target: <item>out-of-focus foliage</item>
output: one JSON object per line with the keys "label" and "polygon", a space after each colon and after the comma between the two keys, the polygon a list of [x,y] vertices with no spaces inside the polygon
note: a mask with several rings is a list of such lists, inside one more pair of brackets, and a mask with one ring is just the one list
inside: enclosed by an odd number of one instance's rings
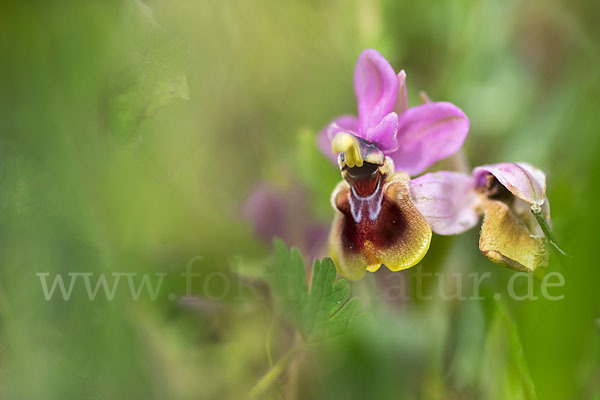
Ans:
{"label": "out-of-focus foliage", "polygon": [[534,386],[531,380],[518,333],[513,322],[504,309],[498,306],[491,320],[484,347],[481,367],[482,379],[482,384],[487,399],[517,399],[530,400],[536,398]]}
{"label": "out-of-focus foliage", "polygon": [[100,104],[100,119],[110,134],[122,136],[131,135],[143,120],[150,116],[160,107],[177,98],[189,100],[189,91],[185,72],[187,58],[185,45],[162,27],[154,18],[152,9],[140,0],[125,2],[118,20],[119,37],[127,38],[127,42],[115,63],[105,92]]}
{"label": "out-of-focus foliage", "polygon": [[[411,105],[422,88],[432,99],[452,101],[464,110],[472,123],[464,154],[470,166],[503,161],[528,161],[547,172],[555,235],[574,260],[563,268],[551,257],[549,270],[562,272],[566,285],[549,290],[563,300],[545,300],[538,281],[532,284],[537,300],[510,300],[506,289],[514,272],[493,266],[477,249],[477,229],[457,238],[434,236],[431,249],[418,267],[391,275],[383,269],[350,286],[350,296],[361,300],[363,320],[358,331],[298,354],[263,394],[268,398],[484,399],[507,398],[570,399],[600,398],[600,343],[597,253],[600,183],[600,29],[597,2],[580,0],[446,0],[431,2],[383,0],[356,1],[281,1],[110,0],[98,2],[61,0],[41,2],[11,1],[0,5],[0,397],[10,399],[121,398],[244,399],[294,345],[300,317],[273,299],[267,280],[272,247],[259,241],[240,217],[242,204],[257,182],[266,180],[280,188],[293,183],[308,194],[310,216],[325,223],[334,215],[328,198],[340,173],[312,147],[317,133],[333,116],[355,112],[351,73],[360,50],[375,47],[398,69],[406,69]],[[163,277],[156,299],[144,293],[135,301],[123,275],[111,301],[100,291],[91,301],[79,275],[67,302],[57,293],[46,301],[38,273],[48,273],[48,282],[61,273],[68,288],[69,273],[87,273],[93,288],[102,273],[112,285],[115,273],[147,274],[153,287]],[[484,300],[461,301],[451,296],[457,289],[454,272],[463,276],[462,289],[471,294],[474,272],[491,274],[480,286]],[[329,285],[331,267],[326,260],[311,273]],[[523,294],[529,283],[517,279],[515,291]]]}

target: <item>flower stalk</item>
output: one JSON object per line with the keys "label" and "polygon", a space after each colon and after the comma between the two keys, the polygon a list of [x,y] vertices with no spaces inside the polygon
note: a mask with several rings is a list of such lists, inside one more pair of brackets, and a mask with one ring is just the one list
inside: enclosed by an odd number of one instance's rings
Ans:
{"label": "flower stalk", "polygon": [[555,238],[552,233],[551,229],[542,211],[541,207],[534,204],[531,208],[531,211],[543,232],[548,242],[559,257],[559,259],[562,257],[570,257],[558,244]]}
{"label": "flower stalk", "polygon": [[271,386],[287,368],[292,362],[297,354],[299,353],[300,349],[298,345],[295,345],[285,353],[277,362],[256,384],[251,390],[249,394],[249,398],[254,399],[258,397],[271,387]]}

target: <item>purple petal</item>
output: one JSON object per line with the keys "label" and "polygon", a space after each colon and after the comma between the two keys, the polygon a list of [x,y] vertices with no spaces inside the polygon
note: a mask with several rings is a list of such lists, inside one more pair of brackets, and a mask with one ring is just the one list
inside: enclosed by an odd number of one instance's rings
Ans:
{"label": "purple petal", "polygon": [[388,155],[393,159],[396,170],[405,171],[413,176],[422,172],[434,163],[451,155],[460,149],[467,135],[469,127],[469,120],[459,108],[448,102],[434,102],[410,108],[398,117],[398,131],[397,138],[399,147],[396,151]]}
{"label": "purple petal", "polygon": [[428,222],[435,233],[443,235],[453,235],[462,233],[477,224],[479,216],[475,209],[477,202],[477,197],[474,191],[474,179],[469,175],[457,172],[439,171],[440,172],[429,173],[410,181],[410,188],[411,200]]}
{"label": "purple petal", "polygon": [[362,52],[359,57],[355,68],[354,77],[354,86],[358,104],[358,112],[360,124],[359,129],[360,132],[367,132],[368,129],[377,126],[386,115],[393,111],[398,94],[398,79],[393,69],[388,62],[380,53],[373,49],[367,49]]}
{"label": "purple petal", "polygon": [[243,219],[250,223],[256,236],[265,242],[271,244],[274,238],[280,238],[289,246],[297,246],[310,262],[315,258],[323,255],[327,246],[328,225],[316,220],[308,208],[306,189],[301,185],[293,184],[285,190],[280,189],[265,182],[256,185],[253,191],[243,204],[242,215]]}
{"label": "purple petal", "polygon": [[540,170],[535,168],[529,164],[521,162],[522,163],[502,163],[486,165],[476,167],[473,171],[473,176],[477,185],[480,186],[485,184],[486,176],[491,174],[505,187],[515,196],[530,204],[535,204],[540,206],[546,201],[545,192],[546,186],[544,173]]}
{"label": "purple petal", "polygon": [[408,109],[408,102],[406,86],[406,74],[404,70],[402,70],[397,74],[399,84],[398,95],[397,100],[395,104],[394,111],[399,115]]}
{"label": "purple petal", "polygon": [[378,125],[368,130],[366,136],[366,140],[376,145],[382,152],[391,152],[397,149],[398,145],[397,141],[398,121],[397,113],[393,112],[385,116]]}
{"label": "purple petal", "polygon": [[269,242],[276,237],[281,237],[284,241],[288,239],[289,212],[282,194],[274,187],[266,183],[262,183],[257,186],[249,197],[244,203],[242,212],[244,219],[250,222],[253,226],[255,234],[262,239]]}
{"label": "purple petal", "polygon": [[318,145],[321,152],[333,161],[337,166],[337,161],[338,155],[332,152],[331,145],[331,141],[338,132],[348,132],[354,135],[358,136],[357,132],[358,128],[358,120],[355,116],[349,115],[346,115],[339,117],[333,121],[325,128],[320,132],[317,138]]}

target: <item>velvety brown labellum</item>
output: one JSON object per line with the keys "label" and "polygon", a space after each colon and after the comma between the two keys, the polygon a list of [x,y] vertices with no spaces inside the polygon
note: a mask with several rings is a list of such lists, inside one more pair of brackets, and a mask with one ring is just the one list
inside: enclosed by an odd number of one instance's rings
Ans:
{"label": "velvety brown labellum", "polygon": [[548,263],[548,259],[544,239],[532,235],[522,219],[517,217],[507,204],[499,200],[483,199],[482,204],[484,212],[484,218],[480,234],[479,247],[482,253],[492,261],[502,266],[522,271],[534,271],[539,267],[545,267]]}
{"label": "velvety brown labellum", "polygon": [[[352,205],[365,200],[359,197],[356,190],[344,181],[340,182],[333,193],[332,202],[337,211],[330,237],[332,257],[337,265],[339,274],[351,280],[359,279],[368,271],[375,271],[383,264],[391,270],[395,271],[408,268],[418,263],[427,252],[431,238],[431,231],[429,225],[410,200],[408,184],[410,177],[404,173],[397,173],[391,176],[380,175],[377,189],[383,191],[378,209],[374,210],[374,205],[369,203],[357,216],[356,206],[353,214]],[[371,196],[377,194],[376,190]]]}

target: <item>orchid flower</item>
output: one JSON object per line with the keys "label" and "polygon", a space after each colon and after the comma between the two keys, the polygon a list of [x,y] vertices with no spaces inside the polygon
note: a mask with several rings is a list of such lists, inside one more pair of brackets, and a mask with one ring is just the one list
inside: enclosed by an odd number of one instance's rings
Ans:
{"label": "orchid flower", "polygon": [[359,55],[354,74],[354,87],[358,104],[358,118],[346,115],[336,119],[319,135],[318,144],[324,154],[338,163],[344,180],[338,184],[332,195],[332,201],[336,214],[330,236],[331,254],[341,275],[349,279],[359,279],[368,271],[376,271],[382,264],[394,271],[408,268],[418,263],[427,252],[431,238],[431,229],[425,219],[411,201],[409,194],[410,177],[422,172],[434,163],[451,155],[460,149],[468,133],[469,121],[460,109],[448,102],[433,102],[408,108],[404,70],[396,74],[386,59],[375,50],[367,49]]}
{"label": "orchid flower", "polygon": [[545,245],[547,236],[552,242],[549,229],[551,224],[549,203],[545,193],[546,187],[545,176],[543,172],[524,162],[518,163],[503,163],[479,166],[474,169],[471,175],[457,172],[441,171],[426,174],[410,182],[411,199],[417,208],[424,216],[435,233],[443,235],[452,235],[459,234],[475,226],[482,214],[483,218],[479,242],[480,251],[492,261],[502,266],[522,271],[534,271],[538,268],[547,266],[548,258]]}

